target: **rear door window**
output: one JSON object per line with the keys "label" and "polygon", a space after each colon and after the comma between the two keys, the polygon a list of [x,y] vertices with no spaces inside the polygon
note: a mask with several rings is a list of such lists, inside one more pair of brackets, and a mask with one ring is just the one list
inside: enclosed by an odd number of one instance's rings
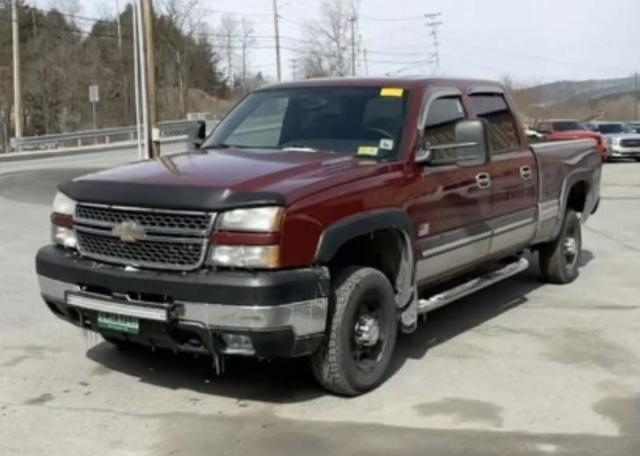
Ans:
{"label": "rear door window", "polygon": [[470,96],[472,105],[477,117],[487,120],[489,131],[488,133],[489,137],[490,150],[492,155],[503,153],[518,149],[520,145],[518,137],[516,123],[513,115],[509,108],[503,95],[497,94],[479,94]]}

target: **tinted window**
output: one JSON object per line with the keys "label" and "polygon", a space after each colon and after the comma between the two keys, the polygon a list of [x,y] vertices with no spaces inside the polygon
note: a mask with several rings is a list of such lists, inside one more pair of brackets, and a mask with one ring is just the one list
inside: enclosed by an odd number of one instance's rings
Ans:
{"label": "tinted window", "polygon": [[[458,122],[465,119],[465,112],[460,97],[446,97],[437,99],[431,103],[427,116],[425,131],[425,139],[429,145],[439,145],[455,143],[455,127]],[[455,159],[456,153],[456,149],[448,149],[446,150],[439,150],[434,152],[434,161]]]}
{"label": "tinted window", "polygon": [[611,124],[599,124],[598,127],[598,131],[604,134],[612,134],[625,133],[626,131],[625,126],[622,124],[617,124],[613,123]]}
{"label": "tinted window", "polygon": [[450,98],[441,98],[436,100],[430,105],[425,128],[425,137],[431,145],[447,144],[455,142],[455,125],[466,117],[460,97],[452,97]]}
{"label": "tinted window", "polygon": [[299,88],[258,91],[250,95],[235,108],[216,129],[203,148],[227,147],[265,149],[277,149],[294,148],[311,153],[318,150],[361,155],[370,158],[396,158],[400,149],[406,114],[408,91],[400,88],[363,87],[351,88],[329,87]]}
{"label": "tinted window", "polygon": [[484,119],[488,122],[489,132],[489,140],[491,152],[493,154],[504,152],[519,148],[519,143],[516,124],[513,116],[503,96],[499,94],[481,94],[471,96],[472,104],[477,117]]}
{"label": "tinted window", "polygon": [[553,122],[554,130],[559,132],[570,131],[576,131],[585,130],[585,126],[579,122],[571,121],[564,121],[560,122]]}

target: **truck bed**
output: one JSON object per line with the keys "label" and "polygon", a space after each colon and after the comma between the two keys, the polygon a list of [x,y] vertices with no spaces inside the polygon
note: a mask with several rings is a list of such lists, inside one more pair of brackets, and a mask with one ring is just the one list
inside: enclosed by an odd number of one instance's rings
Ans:
{"label": "truck bed", "polygon": [[597,206],[600,198],[599,186],[601,175],[602,163],[596,148],[596,141],[588,138],[583,140],[557,141],[538,143],[530,146],[538,165],[539,194],[538,199],[539,221],[535,239],[535,243],[541,243],[554,239],[564,217],[564,213],[571,191],[582,191],[587,196],[584,210],[582,214],[582,221],[585,222]]}

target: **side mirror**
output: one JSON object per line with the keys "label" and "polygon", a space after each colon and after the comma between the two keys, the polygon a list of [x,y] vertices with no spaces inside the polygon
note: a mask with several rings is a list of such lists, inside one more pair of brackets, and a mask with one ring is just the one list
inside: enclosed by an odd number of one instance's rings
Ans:
{"label": "side mirror", "polygon": [[415,160],[417,164],[436,166],[454,165],[465,166],[475,166],[485,164],[488,160],[488,133],[485,121],[481,120],[464,120],[457,123],[454,128],[455,142],[446,144],[430,145],[426,143],[421,146],[417,151]]}
{"label": "side mirror", "polygon": [[206,125],[205,121],[198,121],[196,125],[192,129],[189,136],[189,142],[195,150],[199,150],[204,143],[206,139]]}
{"label": "side mirror", "polygon": [[488,135],[488,129],[484,120],[466,120],[458,123],[455,128],[455,138],[458,145],[457,150],[457,161],[460,166],[475,166],[485,164],[488,160],[489,156]]}

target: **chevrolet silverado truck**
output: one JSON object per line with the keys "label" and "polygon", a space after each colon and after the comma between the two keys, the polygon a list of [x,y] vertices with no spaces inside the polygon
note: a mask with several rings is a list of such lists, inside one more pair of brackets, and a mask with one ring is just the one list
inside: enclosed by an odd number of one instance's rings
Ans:
{"label": "chevrolet silverado truck", "polygon": [[38,251],[36,264],[41,294],[52,313],[77,326],[96,332],[120,348],[141,345],[208,355],[219,371],[231,356],[250,356],[263,359],[307,357],[318,383],[334,393],[351,397],[378,387],[387,377],[398,334],[415,332],[420,316],[529,268],[528,250],[539,254],[542,277],[550,283],[565,284],[577,278],[582,244],[581,227],[598,206],[601,163],[594,140],[559,141],[530,145],[502,85],[484,81],[432,79],[326,79],[276,85],[250,94],[228,113],[198,151],[134,163],[74,179],[59,186],[51,214],[52,244]]}
{"label": "chevrolet silverado truck", "polygon": [[535,129],[538,133],[542,135],[544,140],[549,141],[569,140],[580,139],[594,139],[596,142],[596,146],[602,161],[606,161],[609,156],[608,143],[605,137],[597,131],[590,130],[585,123],[574,120],[556,120],[542,120],[537,123]]}
{"label": "chevrolet silverado truck", "polygon": [[640,133],[637,133],[626,124],[622,122],[614,122],[602,121],[593,123],[594,129],[604,136],[607,140],[609,145],[608,150],[607,161],[625,158],[640,161]]}

